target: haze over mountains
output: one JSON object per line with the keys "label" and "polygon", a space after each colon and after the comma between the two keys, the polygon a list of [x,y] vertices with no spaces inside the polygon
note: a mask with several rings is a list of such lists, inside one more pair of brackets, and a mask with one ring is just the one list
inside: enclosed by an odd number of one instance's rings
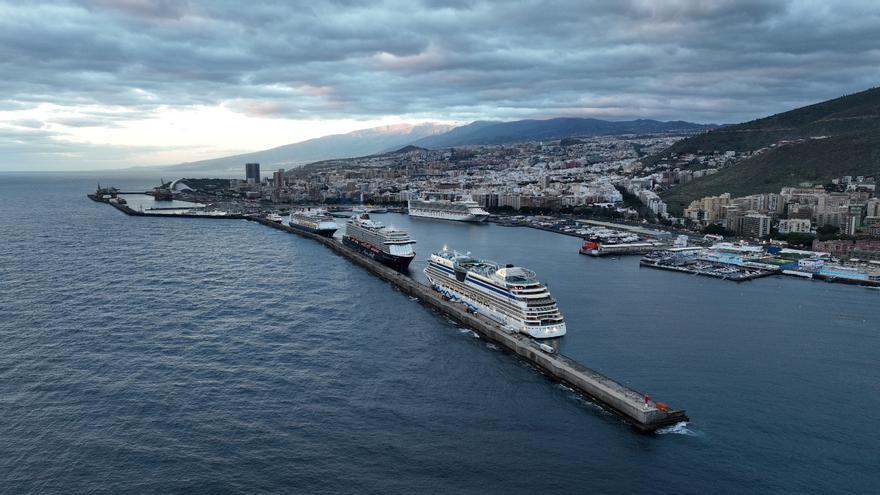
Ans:
{"label": "haze over mountains", "polygon": [[496,122],[478,121],[453,129],[448,132],[427,137],[412,143],[425,148],[438,148],[482,144],[486,145],[539,140],[552,140],[577,136],[591,136],[621,134],[639,134],[680,132],[691,132],[710,129],[718,126],[678,121],[663,122],[649,119],[640,119],[629,121],[611,121],[589,118],[556,118],[543,120],[523,120],[508,122]]}
{"label": "haze over mountains", "polygon": [[452,129],[452,125],[433,123],[423,124],[403,124],[377,127],[344,134],[326,136],[255,152],[186,163],[165,168],[173,172],[226,173],[242,174],[243,164],[249,162],[258,162],[267,170],[274,168],[290,168],[319,160],[367,155],[388,149],[401,147],[423,138],[444,133]]}
{"label": "haze over mountains", "polygon": [[767,150],[734,165],[723,169],[716,174],[697,179],[661,194],[673,212],[678,212],[691,201],[706,196],[730,192],[734,197],[765,192],[778,192],[781,187],[796,185],[802,182],[823,182],[846,175],[875,175],[880,173],[880,87],[868,90],[736,125],[720,128],[685,139],[646,161],[651,164],[676,154],[696,153],[700,151],[753,151],[763,148]]}
{"label": "haze over mountains", "polygon": [[635,134],[677,132],[691,132],[710,129],[717,126],[678,121],[664,122],[643,119],[628,121],[609,121],[587,118],[557,118],[544,120],[525,120],[506,122],[478,121],[459,127],[445,124],[431,123],[415,125],[405,124],[373,128],[345,134],[327,136],[256,152],[187,163],[165,168],[170,172],[229,173],[240,174],[245,162],[259,162],[267,170],[275,168],[290,168],[317,161],[362,156],[396,150],[409,144],[427,148],[437,148],[483,144],[500,144],[533,140],[551,140],[574,136],[589,136],[619,134]]}

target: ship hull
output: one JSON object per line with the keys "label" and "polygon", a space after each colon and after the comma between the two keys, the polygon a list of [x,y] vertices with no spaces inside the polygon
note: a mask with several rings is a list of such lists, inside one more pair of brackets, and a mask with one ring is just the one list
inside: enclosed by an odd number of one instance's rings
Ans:
{"label": "ship hull", "polygon": [[406,271],[414,258],[415,254],[411,256],[395,256],[385,252],[371,244],[358,240],[346,235],[343,238],[343,244],[356,250],[374,259],[387,266],[399,271]]}
{"label": "ship hull", "polygon": [[537,339],[557,338],[566,335],[566,323],[560,323],[544,326],[527,326],[488,305],[475,301],[468,293],[469,289],[466,285],[456,280],[454,276],[443,277],[430,274],[426,268],[425,273],[433,289],[452,300],[461,302],[474,311],[484,315],[504,326]]}
{"label": "ship hull", "polygon": [[321,235],[321,236],[331,238],[337,229],[336,228],[330,229],[316,229],[302,225],[291,222],[287,224],[292,228],[304,231],[309,233]]}

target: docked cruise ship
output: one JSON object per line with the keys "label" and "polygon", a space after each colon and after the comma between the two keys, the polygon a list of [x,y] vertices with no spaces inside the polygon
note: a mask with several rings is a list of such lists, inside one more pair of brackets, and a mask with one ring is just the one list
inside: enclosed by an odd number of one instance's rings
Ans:
{"label": "docked cruise ship", "polygon": [[478,259],[445,249],[432,254],[424,271],[433,288],[451,299],[462,302],[470,308],[495,320],[509,329],[524,333],[536,338],[549,338],[560,337],[566,333],[566,325],[556,302],[551,296],[546,286],[537,281],[534,271],[509,265],[503,267],[493,262]]}
{"label": "docked cruise ship", "polygon": [[364,213],[359,215],[352,216],[346,224],[346,231],[343,237],[343,243],[365,254],[386,265],[399,270],[405,270],[416,255],[412,248],[415,243],[405,231],[385,226],[381,223],[370,218],[368,214]]}
{"label": "docked cruise ship", "polygon": [[290,227],[321,235],[327,237],[332,237],[335,232],[339,227],[332,217],[326,210],[317,208],[303,208],[305,209],[291,210],[288,224]]}
{"label": "docked cruise ship", "polygon": [[479,204],[472,200],[454,201],[431,199],[425,199],[421,200],[410,200],[408,203],[409,216],[459,221],[474,222],[483,222],[488,218],[489,213],[480,207]]}

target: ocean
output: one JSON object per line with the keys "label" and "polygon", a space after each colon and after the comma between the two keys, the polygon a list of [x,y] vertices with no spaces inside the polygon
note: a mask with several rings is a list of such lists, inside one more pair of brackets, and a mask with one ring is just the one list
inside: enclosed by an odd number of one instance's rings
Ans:
{"label": "ocean", "polygon": [[131,175],[0,173],[0,486],[0,493],[499,493],[869,493],[880,483],[880,432],[876,425],[880,394],[880,290],[773,276],[743,284],[640,268],[637,257],[597,259],[579,255],[577,238],[530,229],[433,221],[392,214],[373,215],[384,223],[407,229],[418,242],[410,274],[422,281],[426,257],[445,245],[481,257],[532,268],[556,298],[569,326],[559,350],[659,400],[687,410],[692,422],[643,436],[610,414],[312,241],[242,220],[129,217],[86,198],[98,182],[141,191],[159,180]]}

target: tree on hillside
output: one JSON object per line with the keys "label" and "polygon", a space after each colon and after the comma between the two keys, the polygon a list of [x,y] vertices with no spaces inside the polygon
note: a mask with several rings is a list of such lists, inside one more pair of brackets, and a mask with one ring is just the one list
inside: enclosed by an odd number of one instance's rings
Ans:
{"label": "tree on hillside", "polygon": [[729,236],[733,234],[722,226],[723,225],[716,224],[711,224],[707,226],[702,230],[702,234],[710,234],[714,235]]}

